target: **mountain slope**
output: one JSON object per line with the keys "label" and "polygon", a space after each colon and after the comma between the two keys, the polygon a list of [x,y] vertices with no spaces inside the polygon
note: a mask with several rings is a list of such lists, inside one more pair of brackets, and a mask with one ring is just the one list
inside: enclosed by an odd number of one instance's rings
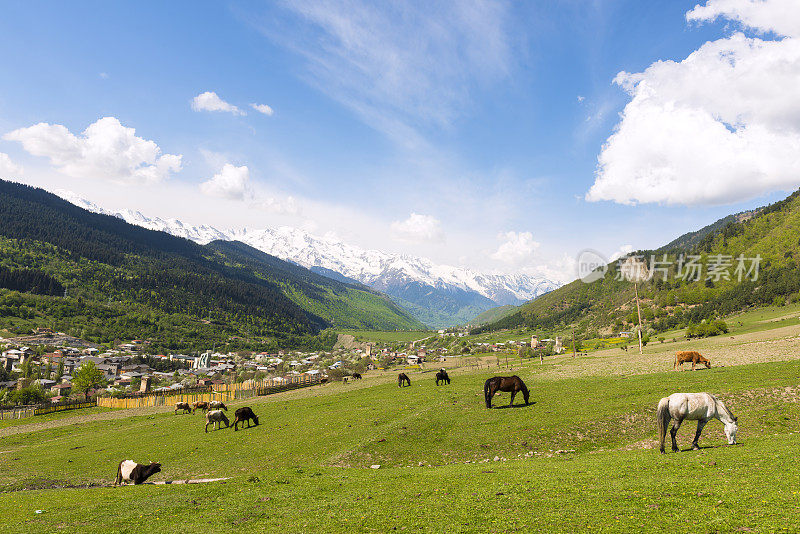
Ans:
{"label": "mountain slope", "polygon": [[[243,333],[288,340],[294,336],[309,336],[332,325],[354,328],[418,328],[419,324],[379,295],[326,278],[276,258],[259,257],[248,265],[243,265],[243,252],[198,245],[191,241],[126,223],[120,218],[88,212],[45,191],[0,180],[0,233],[3,252],[1,265],[16,272],[33,268],[52,277],[67,288],[67,293],[96,308],[103,302],[123,303],[137,310],[139,331],[131,326],[123,337],[142,337],[142,332],[162,332],[161,336],[175,338],[165,331],[168,315],[182,316],[193,325],[193,337],[224,340]],[[80,321],[91,322],[89,316],[81,315],[71,323],[65,320],[65,328],[78,329]],[[104,336],[102,325],[93,324],[99,338]],[[119,320],[115,329],[127,321],[117,316]]]}
{"label": "mountain slope", "polygon": [[511,305],[506,305],[494,308],[480,314],[466,323],[467,326],[479,326],[493,323],[515,313],[519,307]]}
{"label": "mountain slope", "polygon": [[214,240],[240,241],[268,254],[296,263],[342,282],[356,281],[385,293],[411,312],[413,316],[428,325],[436,327],[461,324],[482,312],[500,305],[519,305],[556,288],[559,284],[543,278],[520,274],[482,274],[464,268],[435,264],[427,259],[363,249],[333,239],[318,237],[295,228],[281,227],[256,230],[251,229],[221,230],[207,226],[192,226],[175,219],[149,218],[136,211],[126,210],[111,213],[66,191],[58,191],[60,196],[88,210],[116,216],[136,225],[164,231],[204,244]]}
{"label": "mountain slope", "polygon": [[[689,254],[698,256],[697,262],[704,266],[697,281],[692,277],[679,277],[679,256],[674,253],[667,256],[669,264],[665,280],[663,271],[639,286],[646,331],[652,334],[686,326],[751,307],[800,300],[800,270],[797,263],[800,258],[800,190],[781,201],[761,209],[730,216],[693,235],[689,234],[658,250],[656,259],[661,261],[665,250],[673,250],[687,258]],[[633,303],[634,289],[632,284],[619,278],[617,264],[609,264],[606,276],[589,284],[577,280],[523,306],[515,313],[476,330],[494,330],[524,325],[541,330],[559,330],[571,325],[579,332],[589,336],[631,329],[638,321]],[[726,276],[709,275],[708,266],[718,262],[729,263]],[[756,281],[746,272],[756,264],[750,259],[759,256]],[[655,251],[636,252],[650,262]],[[743,278],[740,282],[737,272],[740,255]]]}
{"label": "mountain slope", "polygon": [[325,319],[333,326],[339,328],[371,329],[378,330],[401,329],[411,330],[425,328],[422,324],[385,296],[362,285],[338,281],[285,261],[260,251],[243,243],[227,241],[214,241],[205,246],[221,253],[226,261],[232,261],[253,272],[254,274],[278,285],[288,297],[303,308]]}

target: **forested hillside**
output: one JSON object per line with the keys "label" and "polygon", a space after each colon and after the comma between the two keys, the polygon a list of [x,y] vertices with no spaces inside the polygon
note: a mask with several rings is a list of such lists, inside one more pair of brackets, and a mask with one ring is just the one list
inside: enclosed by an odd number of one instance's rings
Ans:
{"label": "forested hillside", "polygon": [[90,213],[42,190],[0,180],[0,282],[8,290],[0,290],[0,325],[13,333],[23,332],[33,325],[48,326],[96,341],[149,337],[168,348],[217,342],[238,346],[264,342],[296,344],[315,343],[313,339],[322,330],[331,326],[359,328],[416,328],[419,324],[378,294],[334,281],[264,254],[255,260],[233,246],[203,246],[163,233],[134,226],[114,217]]}
{"label": "forested hillside", "polygon": [[[795,192],[784,200],[761,209],[724,219],[699,232],[687,234],[656,251],[641,251],[634,253],[646,262],[653,276],[639,286],[643,317],[648,334],[656,334],[670,329],[686,327],[749,307],[784,303],[800,299],[800,273],[797,262],[800,258],[800,193]],[[591,337],[632,329],[637,322],[633,284],[619,277],[618,263],[611,263],[605,277],[588,284],[578,280],[522,306],[518,312],[475,330],[477,332],[522,326],[550,330],[573,326],[582,334]]]}

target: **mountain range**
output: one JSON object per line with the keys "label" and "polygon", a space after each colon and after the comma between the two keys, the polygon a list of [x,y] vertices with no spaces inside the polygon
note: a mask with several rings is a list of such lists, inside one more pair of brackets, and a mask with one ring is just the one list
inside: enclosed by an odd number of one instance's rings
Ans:
{"label": "mountain range", "polygon": [[[754,210],[732,214],[696,231],[687,233],[657,249],[632,252],[629,256],[641,256],[654,276],[637,285],[645,336],[658,336],[677,329],[706,324],[719,318],[748,308],[800,301],[800,189],[783,200]],[[577,280],[498,317],[491,317],[487,324],[476,326],[473,333],[528,326],[548,338],[551,333],[567,333],[586,338],[633,330],[640,322],[635,301],[636,288],[621,275],[617,262],[605,266],[605,275],[590,283]],[[685,265],[690,259],[697,266],[694,271]]]}
{"label": "mountain range", "polygon": [[407,310],[415,318],[432,328],[462,324],[482,313],[498,306],[522,304],[559,287],[559,283],[540,277],[523,274],[482,274],[466,268],[436,264],[428,259],[361,248],[330,238],[316,236],[300,229],[285,226],[262,229],[220,229],[206,225],[191,225],[178,220],[147,216],[138,211],[127,209],[115,211],[105,209],[68,191],[59,190],[54,192],[71,203],[92,212],[115,216],[131,224],[185,238],[200,244],[206,244],[212,241],[239,241],[268,254],[300,265],[325,276],[347,283],[359,283],[384,293]]}
{"label": "mountain range", "polygon": [[205,350],[214,346],[228,350],[303,347],[315,350],[332,347],[337,335],[329,329],[414,330],[425,327],[384,294],[360,284],[334,280],[236,241],[214,240],[204,245],[165,233],[130,224],[118,217],[87,211],[43,190],[0,179],[0,332],[16,335],[43,326],[96,343],[109,343],[117,339],[146,339],[154,350]]}

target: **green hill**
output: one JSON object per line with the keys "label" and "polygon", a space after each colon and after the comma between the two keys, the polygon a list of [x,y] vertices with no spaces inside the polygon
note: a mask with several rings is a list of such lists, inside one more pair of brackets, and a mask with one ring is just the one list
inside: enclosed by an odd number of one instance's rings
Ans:
{"label": "green hill", "polygon": [[417,328],[421,325],[379,293],[336,281],[238,244],[213,244],[204,246],[163,233],[131,225],[117,218],[88,212],[42,190],[0,180],[0,284],[7,289],[0,289],[0,327],[13,334],[24,333],[36,326],[46,326],[100,343],[121,339],[146,338],[163,349],[203,348],[213,343],[220,347],[238,348],[268,345],[317,346],[322,342],[317,334],[328,327],[398,329]]}
{"label": "green hill", "polygon": [[[795,256],[800,260],[800,198],[797,191],[784,200],[763,208],[725,218],[697,232],[687,234],[656,251],[639,251],[633,254],[641,256],[651,268],[666,268],[665,272],[656,269],[654,278],[639,285],[643,318],[649,333],[654,334],[699,323],[751,307],[785,303],[800,299],[800,274]],[[617,264],[611,263],[604,278],[587,284],[577,280],[522,306],[517,312],[474,330],[478,332],[523,326],[544,330],[557,330],[572,326],[583,336],[592,337],[630,329],[637,323],[633,284],[620,278]],[[692,254],[703,267],[698,280],[677,276],[689,272],[689,268],[680,269],[681,254],[686,262]],[[760,256],[757,281],[745,276],[739,282],[737,271],[739,256],[744,258],[742,275],[754,264],[748,259]],[[717,263],[729,263],[726,276],[709,275],[708,266]],[[653,264],[653,259],[670,264]]]}
{"label": "green hill", "polygon": [[503,305],[483,312],[465,323],[468,326],[478,326],[495,322],[507,316],[512,314],[519,309],[519,306],[509,305]]}

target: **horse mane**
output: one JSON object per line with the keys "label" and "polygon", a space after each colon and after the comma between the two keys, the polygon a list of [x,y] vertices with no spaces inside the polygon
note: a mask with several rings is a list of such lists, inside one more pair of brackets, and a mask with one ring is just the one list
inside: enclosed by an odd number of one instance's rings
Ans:
{"label": "horse mane", "polygon": [[720,406],[724,411],[731,419],[735,421],[737,419],[736,418],[732,412],[723,401],[715,397],[715,403],[716,401],[718,412]]}

